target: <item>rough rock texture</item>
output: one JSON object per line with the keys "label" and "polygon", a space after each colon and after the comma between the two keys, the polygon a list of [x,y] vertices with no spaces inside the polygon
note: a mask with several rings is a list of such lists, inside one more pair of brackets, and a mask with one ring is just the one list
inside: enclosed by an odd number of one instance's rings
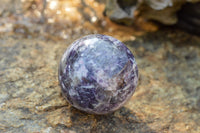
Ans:
{"label": "rough rock texture", "polygon": [[101,116],[89,115],[79,111],[70,106],[62,96],[57,78],[57,72],[59,60],[66,47],[66,42],[42,40],[38,38],[34,39],[24,39],[15,35],[1,35],[0,38],[0,74],[1,78],[0,85],[0,92],[1,96],[0,101],[0,128],[1,132],[9,131],[14,132],[54,131],[55,132],[65,131],[78,132],[117,132],[121,133],[140,132],[199,132],[200,110],[200,82],[199,84],[200,72],[199,70],[200,66],[200,39],[191,36],[187,34],[172,30],[166,30],[155,33],[148,34],[142,37],[138,37],[135,41],[127,41],[126,43],[131,50],[135,52],[136,57],[140,70],[140,78],[139,85],[134,95],[124,107],[117,111],[106,116]]}
{"label": "rough rock texture", "polygon": [[117,0],[107,0],[106,4],[105,13],[110,19],[116,22],[121,23],[128,25],[132,24],[133,23],[136,16],[141,16],[147,19],[154,20],[155,20],[162,23],[167,25],[171,25],[177,23],[177,13],[185,3],[191,3],[200,2],[200,0],[127,0],[123,1]]}
{"label": "rough rock texture", "polygon": [[[180,133],[200,133],[200,127],[200,52],[200,38],[178,30],[174,28],[169,30],[165,28],[155,32],[146,33],[143,31],[136,32],[133,27],[125,27],[114,24],[109,21],[104,19],[101,15],[104,8],[103,4],[88,0],[86,3],[97,11],[97,21],[95,21],[94,14],[88,7],[83,8],[78,0],[68,1],[61,1],[59,9],[69,7],[58,15],[56,9],[49,9],[49,2],[46,11],[46,22],[43,24],[37,22],[40,20],[38,1],[30,3],[29,0],[23,3],[12,4],[14,0],[0,0],[6,5],[0,15],[0,132],[10,132],[19,133],[30,132],[55,133],[59,132],[64,133],[128,133],[163,133],[167,132]],[[60,59],[66,48],[70,44],[75,40],[85,35],[95,33],[111,35],[124,42],[135,56],[140,72],[138,86],[133,96],[128,103],[120,109],[108,115],[92,115],[79,111],[71,106],[62,96],[60,87],[58,81],[58,68]],[[18,5],[22,6],[23,10],[17,6]],[[15,5],[19,8],[15,11]],[[69,14],[70,9],[73,13]]]}
{"label": "rough rock texture", "polygon": [[124,105],[126,101],[130,99],[134,92],[137,85],[138,79],[138,70],[136,62],[134,57],[131,52],[123,43],[116,39],[110,36],[103,35],[97,34],[89,35],[79,39],[72,43],[69,49],[64,53],[60,63],[59,72],[59,79],[63,94],[69,102],[75,107],[81,110],[89,113],[100,114],[105,114],[110,113],[118,109]]}

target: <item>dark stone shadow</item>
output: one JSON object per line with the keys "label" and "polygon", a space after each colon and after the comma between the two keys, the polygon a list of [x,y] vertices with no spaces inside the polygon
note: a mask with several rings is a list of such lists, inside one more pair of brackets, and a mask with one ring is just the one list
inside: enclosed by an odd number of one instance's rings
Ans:
{"label": "dark stone shadow", "polygon": [[123,107],[115,112],[105,115],[99,115],[89,114],[85,112],[80,111],[72,107],[71,106],[70,111],[71,115],[70,116],[72,122],[72,126],[71,129],[79,133],[86,133],[90,132],[91,133],[153,133],[157,132],[153,130],[146,124],[148,123],[142,120],[137,116],[135,112],[132,111],[127,108]]}
{"label": "dark stone shadow", "polygon": [[192,34],[196,34],[196,35],[200,36],[200,7],[199,9],[200,5],[200,2],[196,2],[198,3],[186,3],[182,6],[181,10],[177,13],[178,17],[178,21],[176,25],[174,26],[178,27],[183,30],[188,32]]}

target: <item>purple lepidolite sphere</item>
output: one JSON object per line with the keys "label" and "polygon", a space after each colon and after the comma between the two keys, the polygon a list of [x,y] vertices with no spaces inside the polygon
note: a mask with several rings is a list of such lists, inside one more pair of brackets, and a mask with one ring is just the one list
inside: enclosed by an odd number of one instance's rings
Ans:
{"label": "purple lepidolite sphere", "polygon": [[137,84],[138,78],[138,69],[133,55],[131,52],[123,43],[112,37],[104,35],[97,34],[95,35],[90,35],[77,40],[67,49],[62,58],[60,63],[59,74],[59,79],[63,94],[72,106],[81,110],[85,111],[89,113],[100,114],[105,114],[114,111],[122,106],[133,94]]}

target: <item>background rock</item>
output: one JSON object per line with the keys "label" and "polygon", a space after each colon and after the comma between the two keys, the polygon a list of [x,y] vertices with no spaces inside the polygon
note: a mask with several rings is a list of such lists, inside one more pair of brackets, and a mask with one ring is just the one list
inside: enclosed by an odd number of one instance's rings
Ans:
{"label": "background rock", "polygon": [[136,10],[136,6],[137,2],[136,0],[127,0],[123,1],[117,0],[107,0],[106,3],[106,7],[104,13],[107,16],[113,21],[117,22],[118,23],[126,24],[127,25],[131,25],[133,22],[134,11]]}
{"label": "background rock", "polygon": [[[194,32],[196,32],[200,31],[200,29],[198,25],[200,24],[199,16],[200,16],[199,12],[200,6],[198,2],[200,2],[199,0],[127,0],[123,1],[117,0],[107,0],[106,5],[105,11],[104,11],[107,16],[113,21],[127,25],[130,25],[134,23],[134,21],[137,21],[138,17],[141,17],[148,20],[154,20],[166,25],[171,25],[175,24],[179,21],[178,25],[183,25],[180,27],[184,27],[184,29],[194,30]],[[179,14],[177,18],[177,13],[180,9],[181,10]]]}

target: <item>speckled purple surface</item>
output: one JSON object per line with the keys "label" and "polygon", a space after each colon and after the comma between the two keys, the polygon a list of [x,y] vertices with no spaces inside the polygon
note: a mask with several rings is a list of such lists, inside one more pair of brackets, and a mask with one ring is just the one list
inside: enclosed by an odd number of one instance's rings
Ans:
{"label": "speckled purple surface", "polygon": [[123,43],[112,37],[104,35],[97,34],[87,36],[75,41],[66,51],[63,56],[60,63],[59,74],[59,79],[63,94],[70,103],[74,107],[86,112],[91,113],[100,114],[104,114],[115,111],[123,105],[133,94],[137,85],[138,77],[138,69],[134,57],[131,52]]}

